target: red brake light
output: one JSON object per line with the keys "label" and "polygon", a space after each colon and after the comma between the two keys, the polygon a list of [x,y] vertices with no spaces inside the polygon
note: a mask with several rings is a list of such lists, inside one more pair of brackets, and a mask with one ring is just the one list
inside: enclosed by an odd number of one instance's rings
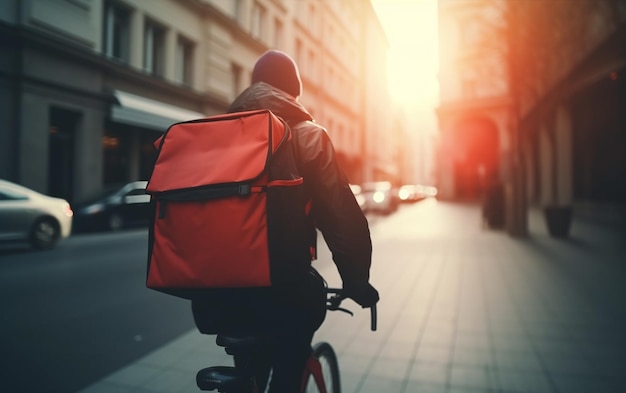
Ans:
{"label": "red brake light", "polygon": [[72,217],[73,215],[73,211],[68,203],[63,208],[64,213],[69,217]]}

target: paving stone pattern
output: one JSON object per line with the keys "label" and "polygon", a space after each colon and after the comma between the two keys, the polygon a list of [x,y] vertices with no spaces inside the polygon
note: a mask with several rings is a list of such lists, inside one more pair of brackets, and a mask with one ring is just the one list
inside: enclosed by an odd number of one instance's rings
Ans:
{"label": "paving stone pattern", "polygon": [[[339,357],[343,391],[347,393],[468,393],[477,392],[528,393],[626,392],[626,237],[624,231],[575,219],[570,238],[562,241],[548,236],[540,211],[532,210],[529,216],[530,237],[517,240],[500,231],[487,230],[481,224],[479,207],[471,204],[453,204],[428,200],[404,207],[390,217],[370,217],[374,254],[372,281],[380,292],[378,331],[369,332],[369,314],[353,303],[346,303],[355,313],[354,317],[339,313],[330,313],[314,340],[331,342]],[[80,393],[173,392],[199,391],[195,384],[195,372],[206,366],[231,364],[230,357],[213,344],[214,338],[191,331],[142,359],[85,389]],[[328,251],[321,249],[319,269],[332,286],[340,282],[333,266],[323,262],[331,260]]]}

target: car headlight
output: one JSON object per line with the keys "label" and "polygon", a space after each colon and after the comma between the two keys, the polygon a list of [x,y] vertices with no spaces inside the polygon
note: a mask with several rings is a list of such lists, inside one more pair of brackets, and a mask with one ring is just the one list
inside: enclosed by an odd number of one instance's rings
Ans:
{"label": "car headlight", "polygon": [[81,211],[85,214],[96,214],[103,211],[104,209],[104,205],[100,203],[96,203],[98,204],[94,204],[86,207]]}
{"label": "car headlight", "polygon": [[384,201],[385,199],[385,195],[383,192],[379,191],[378,191],[373,194],[373,201],[377,203],[380,203]]}

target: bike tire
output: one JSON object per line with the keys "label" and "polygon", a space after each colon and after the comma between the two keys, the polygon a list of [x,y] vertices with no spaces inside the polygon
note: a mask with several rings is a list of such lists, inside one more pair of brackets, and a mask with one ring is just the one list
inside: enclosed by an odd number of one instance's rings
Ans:
{"label": "bike tire", "polygon": [[337,357],[331,345],[325,342],[321,342],[314,346],[312,354],[313,359],[317,360],[321,366],[321,372],[323,381],[325,386],[325,390],[317,385],[313,374],[313,370],[308,370],[305,376],[303,393],[321,393],[325,391],[327,393],[340,393],[341,391],[339,368]]}

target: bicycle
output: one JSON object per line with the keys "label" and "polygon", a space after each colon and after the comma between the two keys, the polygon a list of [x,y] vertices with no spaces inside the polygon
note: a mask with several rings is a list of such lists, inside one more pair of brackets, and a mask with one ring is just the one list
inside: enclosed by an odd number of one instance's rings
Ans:
{"label": "bicycle", "polygon": [[[235,357],[234,366],[212,366],[198,371],[196,378],[197,385],[200,390],[207,391],[216,390],[222,393],[262,393],[263,386],[268,386],[271,373],[258,379],[254,371],[253,355],[263,339],[257,336],[236,337],[224,335],[218,335],[216,339],[217,345],[225,348],[226,353]],[[340,393],[341,389],[338,359],[335,352],[330,343],[326,342],[318,342],[313,346],[313,350],[306,363],[302,378],[301,392]],[[331,311],[340,311],[353,315],[352,311],[340,307],[341,303],[345,298],[339,288],[326,288],[327,299],[326,308]],[[371,330],[376,332],[377,316],[376,305],[371,309]]]}

